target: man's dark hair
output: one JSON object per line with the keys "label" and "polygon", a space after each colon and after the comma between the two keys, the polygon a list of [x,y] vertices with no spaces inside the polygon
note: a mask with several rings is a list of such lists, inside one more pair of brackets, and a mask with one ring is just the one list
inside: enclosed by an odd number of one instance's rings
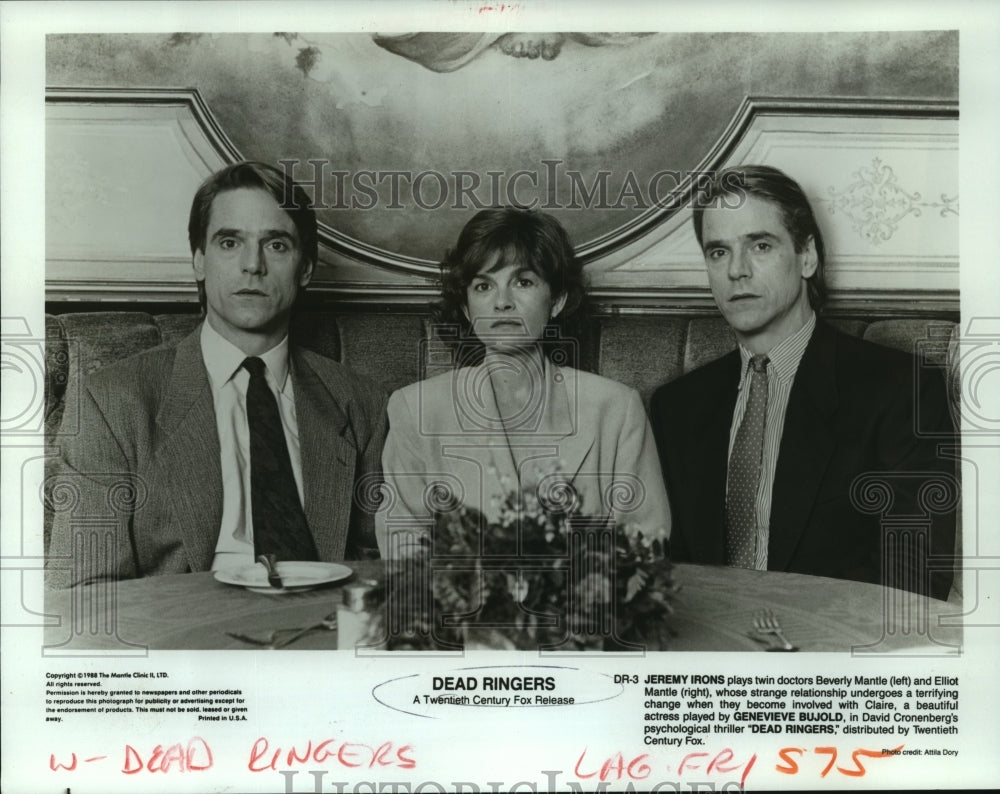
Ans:
{"label": "man's dark hair", "polygon": [[793,239],[796,251],[801,253],[812,237],[818,261],[815,273],[807,279],[808,295],[811,307],[818,312],[824,304],[827,296],[824,274],[825,248],[822,236],[807,198],[799,184],[778,169],[762,165],[741,165],[716,172],[707,184],[699,185],[695,192],[692,212],[695,232],[699,244],[703,249],[703,217],[705,209],[716,207],[738,207],[748,195],[768,201],[779,209],[785,227]]}
{"label": "man's dark hair", "polygon": [[[498,268],[513,264],[533,271],[549,285],[553,300],[565,294],[566,300],[561,312],[549,322],[543,334],[546,339],[575,340],[587,301],[586,282],[582,264],[575,254],[567,233],[556,218],[543,212],[513,207],[497,207],[481,210],[462,229],[455,247],[447,252],[441,267],[441,299],[436,308],[435,321],[442,325],[458,328],[458,337],[452,340],[462,347],[462,363],[474,364],[482,356],[483,346],[475,336],[463,310],[467,304],[467,288],[485,264],[492,263]],[[560,347],[546,346],[549,353]]]}
{"label": "man's dark hair", "polygon": [[[207,231],[213,202],[216,196],[226,191],[245,188],[264,190],[272,196],[293,221],[299,237],[300,263],[306,262],[315,266],[318,259],[318,237],[317,222],[311,201],[305,191],[286,173],[272,166],[260,162],[244,161],[226,167],[214,173],[202,182],[193,199],[189,216],[188,235],[192,257],[197,251],[205,252]],[[203,311],[207,305],[203,281],[197,280],[199,298]]]}

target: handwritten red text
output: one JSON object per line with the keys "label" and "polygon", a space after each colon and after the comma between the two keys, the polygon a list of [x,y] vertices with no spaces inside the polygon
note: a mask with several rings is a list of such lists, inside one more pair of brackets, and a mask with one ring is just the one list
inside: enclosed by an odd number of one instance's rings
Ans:
{"label": "handwritten red text", "polygon": [[[854,750],[850,756],[853,766],[836,766],[837,771],[843,775],[851,777],[860,777],[865,775],[867,770],[862,762],[862,758],[877,758],[890,757],[902,751],[903,744],[885,754],[882,750],[874,750],[859,748]],[[807,751],[805,748],[787,747],[780,750],[778,754],[782,762],[775,766],[775,770],[783,774],[794,775],[800,771],[799,760]],[[829,760],[819,773],[819,777],[826,777],[834,767],[838,756],[837,748],[829,746],[813,747],[813,753],[819,756],[829,756]]]}
{"label": "handwritten red text", "polygon": [[267,738],[259,737],[251,748],[248,769],[253,772],[272,771],[297,766],[330,763],[349,768],[363,767],[368,768],[378,768],[394,766],[400,769],[413,769],[416,765],[410,744],[394,748],[393,742],[385,742],[377,747],[359,743],[341,742],[331,739],[315,742],[311,740],[287,748],[277,747],[272,748]]}

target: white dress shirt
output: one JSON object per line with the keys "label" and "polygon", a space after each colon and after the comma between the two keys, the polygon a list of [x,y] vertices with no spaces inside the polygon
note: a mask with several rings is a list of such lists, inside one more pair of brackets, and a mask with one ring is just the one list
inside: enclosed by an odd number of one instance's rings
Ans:
{"label": "white dress shirt", "polygon": [[[254,563],[249,430],[246,409],[246,394],[250,375],[241,365],[247,355],[217,333],[206,320],[203,324],[200,338],[202,352],[212,391],[219,437],[223,494],[222,520],[212,570],[233,568]],[[299,439],[292,381],[289,375],[288,340],[287,335],[279,344],[259,356],[266,364],[266,380],[277,401],[300,501],[304,498]]]}
{"label": "white dress shirt", "polygon": [[[759,570],[766,570],[773,485],[787,407],[796,372],[816,324],[816,315],[812,312],[804,326],[767,353],[768,395],[765,423],[762,465],[756,500],[756,536],[755,567]],[[749,396],[751,352],[740,346],[742,367],[738,395],[731,426],[729,452],[730,457],[737,433],[745,411]]]}

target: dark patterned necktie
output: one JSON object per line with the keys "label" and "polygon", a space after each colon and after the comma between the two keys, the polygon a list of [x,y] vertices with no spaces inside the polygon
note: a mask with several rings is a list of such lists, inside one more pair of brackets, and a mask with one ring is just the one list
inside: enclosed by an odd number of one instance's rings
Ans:
{"label": "dark patterned necktie", "polygon": [[757,355],[752,358],[750,363],[752,369],[748,397],[743,417],[735,439],[729,462],[726,505],[728,526],[726,556],[727,564],[734,567],[755,568],[756,531],[756,504],[762,466],[762,457],[768,393],[767,356]]}
{"label": "dark patterned necktie", "polygon": [[251,472],[251,498],[254,550],[255,557],[264,554],[274,554],[278,560],[318,560],[318,554],[300,502],[276,399],[266,382],[264,361],[256,357],[249,357],[241,364],[250,374],[246,400],[250,442]]}

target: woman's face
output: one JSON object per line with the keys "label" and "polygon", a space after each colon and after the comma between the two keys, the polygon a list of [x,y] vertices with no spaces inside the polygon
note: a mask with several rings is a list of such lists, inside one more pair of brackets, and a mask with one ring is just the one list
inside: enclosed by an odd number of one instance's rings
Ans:
{"label": "woman's face", "polygon": [[553,299],[550,285],[537,272],[514,263],[500,265],[495,259],[480,269],[467,288],[465,313],[476,335],[488,349],[511,349],[531,345],[540,338],[547,323],[561,311],[565,302],[565,294]]}

